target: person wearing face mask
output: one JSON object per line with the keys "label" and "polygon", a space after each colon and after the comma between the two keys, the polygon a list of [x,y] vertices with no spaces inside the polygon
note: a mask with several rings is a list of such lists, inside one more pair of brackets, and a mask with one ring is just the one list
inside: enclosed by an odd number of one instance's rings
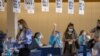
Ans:
{"label": "person wearing face mask", "polygon": [[84,53],[83,54],[83,56],[87,56],[87,50],[86,52],[87,48],[87,44],[88,40],[87,34],[84,30],[80,30],[82,31],[80,32],[78,40],[80,47],[79,51],[78,51],[80,55],[80,52]]}
{"label": "person wearing face mask", "polygon": [[43,45],[41,41],[41,40],[43,37],[43,36],[40,32],[36,32],[32,39],[32,42],[29,48],[30,48],[30,50],[41,48]]}
{"label": "person wearing face mask", "polygon": [[98,36],[99,34],[100,36],[100,19],[98,19],[97,22],[97,26],[91,30],[91,33],[94,35],[92,36],[96,35]]}
{"label": "person wearing face mask", "polygon": [[42,47],[43,45],[41,40],[43,37],[43,35],[39,32],[38,31],[36,37],[34,37],[39,47]]}
{"label": "person wearing face mask", "polygon": [[75,43],[79,44],[76,42],[77,36],[77,35],[74,28],[74,24],[73,23],[69,23],[67,28],[64,34],[63,43],[64,41],[64,47],[63,56],[75,56],[77,51],[76,48],[76,47]]}
{"label": "person wearing face mask", "polygon": [[56,30],[56,26],[58,25],[54,24],[54,28],[50,37],[49,41],[49,45],[52,47],[61,47],[61,43],[62,45],[61,41],[62,42],[60,38],[60,32]]}
{"label": "person wearing face mask", "polygon": [[78,40],[79,44],[82,45],[86,45],[86,41],[89,39],[87,39],[87,35],[85,34],[87,34],[83,29],[80,33]]}
{"label": "person wearing face mask", "polygon": [[30,52],[29,48],[28,48],[30,45],[32,41],[32,33],[30,29],[28,27],[27,22],[26,24],[25,20],[21,19],[18,21],[18,33],[16,37],[17,41],[19,46],[18,45],[19,52],[19,56],[29,56]]}

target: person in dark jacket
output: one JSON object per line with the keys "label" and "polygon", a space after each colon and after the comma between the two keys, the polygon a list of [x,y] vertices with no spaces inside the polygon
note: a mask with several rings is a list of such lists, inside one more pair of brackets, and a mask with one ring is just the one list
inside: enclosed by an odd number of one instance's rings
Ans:
{"label": "person in dark jacket", "polygon": [[6,34],[2,31],[0,31],[0,56],[2,56],[3,50],[3,43],[6,36]]}
{"label": "person in dark jacket", "polygon": [[73,23],[69,23],[69,24],[64,34],[64,39],[63,39],[65,47],[64,45],[64,51],[63,56],[74,56],[77,51],[76,52],[75,41],[77,37],[77,35],[74,28],[74,24]]}

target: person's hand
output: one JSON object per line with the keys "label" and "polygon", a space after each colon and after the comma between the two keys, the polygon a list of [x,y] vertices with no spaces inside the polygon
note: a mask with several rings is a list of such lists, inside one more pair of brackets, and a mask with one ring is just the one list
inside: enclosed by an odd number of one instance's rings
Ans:
{"label": "person's hand", "polygon": [[52,24],[54,25],[54,29],[55,27],[56,29],[57,25],[56,23]]}
{"label": "person's hand", "polygon": [[55,24],[54,22],[54,26],[57,26],[56,22]]}
{"label": "person's hand", "polygon": [[76,41],[76,39],[73,39],[73,41]]}

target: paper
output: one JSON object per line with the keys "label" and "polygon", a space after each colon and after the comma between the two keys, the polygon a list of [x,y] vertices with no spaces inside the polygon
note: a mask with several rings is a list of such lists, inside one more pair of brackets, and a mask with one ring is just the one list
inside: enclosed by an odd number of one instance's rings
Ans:
{"label": "paper", "polygon": [[85,8],[84,4],[85,6],[84,0],[79,0],[79,13],[80,15],[84,15],[84,6]]}
{"label": "paper", "polygon": [[56,13],[62,13],[62,0],[56,0]]}
{"label": "paper", "polygon": [[69,44],[72,44],[73,42],[74,41],[69,41]]}
{"label": "paper", "polygon": [[25,8],[29,14],[34,14],[34,0],[24,0],[25,6]]}
{"label": "paper", "polygon": [[68,14],[74,14],[74,0],[68,0]]}
{"label": "paper", "polygon": [[6,0],[0,0],[0,11],[4,11],[5,10],[4,3],[5,5],[4,1]]}
{"label": "paper", "polygon": [[27,10],[28,0],[24,0],[24,4],[25,10]]}
{"label": "paper", "polygon": [[41,7],[42,11],[43,12],[49,12],[49,0],[41,0],[41,5],[42,9]]}
{"label": "paper", "polygon": [[28,14],[34,14],[34,10],[32,9],[28,10],[27,9]]}
{"label": "paper", "polygon": [[13,12],[16,13],[20,13],[21,9],[20,8],[20,0],[12,0],[13,2]]}

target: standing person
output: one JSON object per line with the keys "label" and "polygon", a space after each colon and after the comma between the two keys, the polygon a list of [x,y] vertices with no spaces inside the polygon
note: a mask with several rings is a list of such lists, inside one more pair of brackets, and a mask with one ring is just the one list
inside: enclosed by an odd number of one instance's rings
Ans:
{"label": "standing person", "polygon": [[89,39],[88,45],[91,50],[94,46],[96,42],[95,39],[96,41],[96,37],[93,36],[99,36],[100,34],[100,19],[98,19],[97,22],[97,26],[90,31],[92,39],[90,41]]}
{"label": "standing person", "polygon": [[56,28],[57,26],[58,25],[54,24],[54,28],[50,37],[49,44],[50,45],[53,47],[62,47],[61,44],[62,46],[62,42],[60,36],[61,38],[60,34],[59,30],[58,32]]}
{"label": "standing person", "polygon": [[100,19],[98,19],[97,22],[97,26],[91,30],[91,33],[94,35],[98,35],[96,36],[100,35]]}
{"label": "standing person", "polygon": [[96,42],[92,50],[92,56],[100,56],[100,36],[99,35],[97,36],[96,34],[95,39],[96,37]]}
{"label": "standing person", "polygon": [[87,46],[88,48],[87,44],[90,38],[90,37],[87,33],[86,31],[82,30],[81,30],[78,40],[80,46],[79,53],[82,52],[83,52],[83,56],[87,56]]}
{"label": "standing person", "polygon": [[90,36],[88,35],[87,34],[83,29],[80,33],[78,40],[79,44],[82,45],[87,45],[87,43],[90,39]]}
{"label": "standing person", "polygon": [[27,47],[31,44],[32,40],[32,33],[30,29],[28,27],[27,23],[22,19],[21,18],[18,22],[19,31],[16,38],[18,42],[19,46],[19,56],[29,56],[30,52],[29,48]]}
{"label": "standing person", "polygon": [[73,23],[69,23],[69,24],[64,34],[64,39],[63,39],[65,47],[64,45],[64,51],[63,56],[74,56],[77,51],[76,52],[75,41],[77,37],[77,35],[74,28],[74,24]]}

